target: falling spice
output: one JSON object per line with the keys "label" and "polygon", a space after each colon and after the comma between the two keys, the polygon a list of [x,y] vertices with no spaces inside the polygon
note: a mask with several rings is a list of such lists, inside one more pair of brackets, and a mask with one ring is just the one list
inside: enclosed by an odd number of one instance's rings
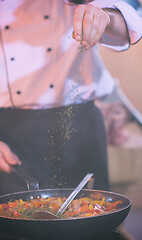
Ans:
{"label": "falling spice", "polygon": [[54,164],[54,168],[52,174],[53,182],[56,180],[58,184],[58,187],[63,187],[67,184],[67,180],[63,173],[62,174],[63,165],[62,156],[65,160],[66,154],[66,147],[73,136],[75,134],[77,134],[77,130],[74,127],[74,122],[77,111],[77,106],[69,105],[64,108],[64,107],[59,110],[55,112],[55,118],[52,129],[48,132],[50,136],[50,150],[51,148],[50,154],[50,158],[53,164]]}
{"label": "falling spice", "polygon": [[[74,122],[76,117],[78,107],[76,103],[78,103],[79,91],[79,86],[76,81],[75,83],[70,85],[70,87],[68,87],[68,91],[71,92],[74,90],[73,93],[74,95],[70,98],[73,99],[69,102],[73,102],[74,105],[68,105],[64,108],[65,107],[58,109],[55,113],[55,118],[52,129],[48,131],[49,136],[51,133],[50,140],[50,150],[51,148],[50,154],[50,158],[52,162],[54,165],[53,174],[52,172],[53,180],[54,183],[55,178],[58,182],[58,186],[61,187],[65,186],[67,184],[67,180],[62,172],[62,169],[64,169],[63,160],[64,159],[66,158],[67,152],[66,148],[72,137],[73,138],[77,133],[77,131],[74,126]],[[85,50],[86,51],[84,47],[83,47],[81,43],[78,48],[82,56]],[[76,76],[80,75],[80,71],[84,71],[84,65],[83,63],[80,69],[79,69],[77,74]]]}

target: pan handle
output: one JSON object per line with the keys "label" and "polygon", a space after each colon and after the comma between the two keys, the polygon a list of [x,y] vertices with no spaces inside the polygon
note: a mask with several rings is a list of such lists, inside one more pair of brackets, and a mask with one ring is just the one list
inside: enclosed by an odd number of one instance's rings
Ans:
{"label": "pan handle", "polygon": [[28,190],[39,190],[39,184],[37,180],[33,177],[20,165],[10,165],[10,166],[15,173],[19,176],[26,182]]}

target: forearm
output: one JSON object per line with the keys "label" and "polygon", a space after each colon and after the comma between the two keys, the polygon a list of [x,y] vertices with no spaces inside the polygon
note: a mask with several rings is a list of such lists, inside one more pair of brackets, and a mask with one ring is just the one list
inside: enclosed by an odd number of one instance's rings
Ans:
{"label": "forearm", "polygon": [[105,33],[113,38],[122,41],[120,42],[124,41],[124,43],[128,42],[129,40],[129,36],[126,24],[124,19],[122,15],[119,10],[115,9],[106,8],[102,9],[108,14],[110,18],[110,22],[106,28],[105,31]]}

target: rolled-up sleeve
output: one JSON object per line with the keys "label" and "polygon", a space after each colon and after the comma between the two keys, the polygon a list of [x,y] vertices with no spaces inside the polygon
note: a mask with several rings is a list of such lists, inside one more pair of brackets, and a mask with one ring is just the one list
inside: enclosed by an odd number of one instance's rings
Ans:
{"label": "rolled-up sleeve", "polygon": [[109,8],[116,9],[120,11],[124,19],[128,30],[129,36],[129,41],[125,45],[119,40],[114,39],[113,37],[106,34],[104,34],[100,42],[103,45],[109,48],[113,49],[117,51],[121,51],[125,50],[130,47],[129,46],[134,44],[138,42],[141,39],[142,35],[142,17],[138,14],[136,10],[126,2],[125,1],[113,0],[105,0],[107,1],[102,0],[100,5],[99,2],[100,1],[94,1],[90,3],[94,5],[94,6],[98,6],[102,8]]}

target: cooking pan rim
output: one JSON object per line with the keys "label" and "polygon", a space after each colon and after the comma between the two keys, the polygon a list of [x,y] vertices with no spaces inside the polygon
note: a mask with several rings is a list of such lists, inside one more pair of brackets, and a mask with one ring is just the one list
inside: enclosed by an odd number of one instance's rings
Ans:
{"label": "cooking pan rim", "polygon": [[[12,196],[20,194],[32,193],[33,192],[49,191],[59,191],[57,190],[62,191],[60,190],[65,191],[69,191],[69,190],[73,191],[75,189],[73,188],[49,188],[47,189],[31,190],[18,192],[10,193],[2,195],[0,195],[0,199],[5,197]],[[128,200],[129,200],[130,203],[132,204],[132,203],[131,199],[127,196],[122,194],[110,191],[105,190],[93,189],[87,189],[83,188],[80,192],[82,191],[97,192],[109,194],[115,195],[126,198]]]}
{"label": "cooking pan rim", "polygon": [[[131,198],[130,200],[129,197],[125,196],[122,194],[109,191],[100,190],[90,189],[83,189],[80,191],[88,192],[86,191],[93,192],[99,192],[103,194],[117,195],[119,198],[119,196],[128,200],[129,202],[130,203],[126,206],[120,209],[113,212],[111,212],[104,214],[96,216],[84,217],[77,218],[63,219],[64,218],[56,219],[23,219],[19,219],[8,217],[6,217],[0,216],[0,219],[7,219],[17,221],[28,221],[37,222],[45,221],[43,222],[56,221],[68,221],[89,219],[96,218],[100,218],[104,216],[111,215],[112,213],[114,214],[125,210],[130,208],[132,204]],[[38,193],[42,191],[61,191],[59,190],[65,191],[74,190],[74,188],[57,188],[53,189],[45,189],[33,190],[18,192],[10,193],[3,195],[0,196],[0,199],[5,197],[17,195],[19,194],[30,193],[38,192]]]}

